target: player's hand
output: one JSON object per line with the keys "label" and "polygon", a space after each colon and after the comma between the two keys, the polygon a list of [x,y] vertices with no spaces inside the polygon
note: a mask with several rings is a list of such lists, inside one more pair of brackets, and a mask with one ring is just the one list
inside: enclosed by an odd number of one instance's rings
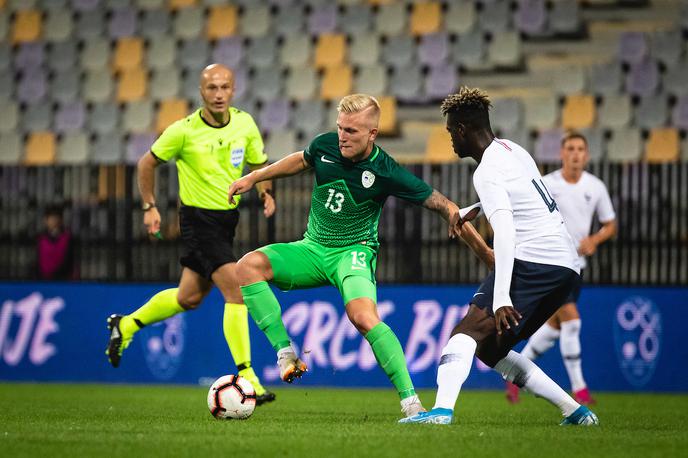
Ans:
{"label": "player's hand", "polygon": [[498,335],[501,335],[503,331],[511,329],[511,325],[518,326],[518,322],[522,317],[520,313],[512,306],[501,306],[495,313],[495,322]]}
{"label": "player's hand", "polygon": [[254,186],[255,182],[254,176],[253,172],[246,175],[232,183],[229,189],[228,194],[228,199],[229,203],[233,205],[236,203],[234,197],[234,196],[238,194],[242,194],[250,190]]}
{"label": "player's hand", "polygon": [[583,238],[579,244],[578,253],[581,255],[586,256],[590,256],[596,253],[597,244],[591,236]]}
{"label": "player's hand", "polygon": [[158,208],[154,207],[144,212],[143,221],[149,235],[153,235],[160,231],[161,222],[161,218]]}
{"label": "player's hand", "polygon": [[266,192],[262,196],[263,205],[264,209],[264,216],[267,218],[271,217],[274,213],[276,209],[276,204],[273,196]]}
{"label": "player's hand", "polygon": [[449,218],[448,235],[450,239],[459,238],[461,235],[461,229],[463,222],[461,218],[458,206],[455,206],[455,208],[450,209]]}

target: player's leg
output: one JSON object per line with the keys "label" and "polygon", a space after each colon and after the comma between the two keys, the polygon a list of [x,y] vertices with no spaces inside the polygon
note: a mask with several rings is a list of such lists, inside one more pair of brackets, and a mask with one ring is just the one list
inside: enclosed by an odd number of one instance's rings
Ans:
{"label": "player's leg", "polygon": [[581,345],[580,340],[581,320],[575,303],[571,302],[566,304],[560,309],[561,319],[561,326],[560,349],[563,361],[571,384],[571,388],[575,398],[580,404],[590,405],[596,403],[591,396],[583,376],[581,360]]}
{"label": "player's leg", "polygon": [[135,333],[145,326],[162,321],[184,311],[196,308],[208,293],[213,284],[189,268],[183,268],[178,288],[172,288],[161,291],[154,295],[148,302],[132,313],[125,316],[113,315],[108,318],[108,326],[110,330],[110,339],[106,353],[111,364],[116,368],[119,364],[122,353],[129,345]]}
{"label": "player's leg", "polygon": [[221,292],[225,301],[223,320],[223,330],[225,338],[240,375],[250,381],[256,391],[256,403],[260,405],[274,400],[276,395],[263,387],[253,369],[251,365],[251,350],[247,308],[243,301],[236,273],[236,263],[225,263],[212,273],[212,280]]}

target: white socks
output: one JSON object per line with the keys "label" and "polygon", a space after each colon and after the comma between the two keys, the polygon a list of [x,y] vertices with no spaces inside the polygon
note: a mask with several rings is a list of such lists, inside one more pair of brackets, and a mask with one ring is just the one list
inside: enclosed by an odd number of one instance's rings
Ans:
{"label": "white socks", "polygon": [[465,381],[470,371],[477,345],[476,341],[467,335],[463,334],[458,334],[451,337],[446,345],[443,349],[438,369],[437,380],[438,388],[436,400],[434,408],[443,408],[453,410],[462,385]]}
{"label": "white socks", "polygon": [[549,324],[545,323],[531,336],[521,354],[531,360],[534,360],[554,346],[555,342],[560,336],[560,331],[550,326]]}
{"label": "white socks", "polygon": [[560,409],[564,417],[571,415],[580,405],[573,399],[528,358],[514,351],[510,351],[508,355],[497,363],[494,369],[502,374],[503,378],[528,391],[539,397],[546,399]]}
{"label": "white socks", "polygon": [[583,377],[581,363],[581,348],[580,339],[581,319],[576,319],[561,323],[560,348],[563,360],[565,366],[571,383],[572,391],[576,392],[587,387]]}

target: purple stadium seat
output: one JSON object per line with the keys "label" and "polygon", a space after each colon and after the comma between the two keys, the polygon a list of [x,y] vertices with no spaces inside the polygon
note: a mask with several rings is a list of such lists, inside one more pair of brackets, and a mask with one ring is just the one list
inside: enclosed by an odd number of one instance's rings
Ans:
{"label": "purple stadium seat", "polygon": [[285,99],[275,99],[264,104],[260,111],[258,123],[265,132],[270,132],[284,129],[288,127],[290,117],[291,107],[289,101]]}
{"label": "purple stadium seat", "polygon": [[64,132],[72,130],[80,130],[84,127],[86,114],[84,104],[80,101],[75,101],[60,105],[55,114],[55,121],[54,119],[55,129],[59,132]]}
{"label": "purple stadium seat", "polygon": [[212,61],[215,62],[221,63],[231,68],[237,68],[242,61],[244,56],[243,41],[241,37],[230,37],[218,40],[212,51]]}
{"label": "purple stadium seat", "polygon": [[141,157],[151,148],[157,137],[155,133],[139,133],[137,134],[133,134],[129,137],[126,148],[125,160],[127,164],[136,164]]}
{"label": "purple stadium seat", "polygon": [[18,101],[31,104],[39,102],[46,96],[47,88],[47,76],[43,70],[38,67],[30,72],[23,74],[17,88],[17,92],[16,92]]}
{"label": "purple stadium seat", "polygon": [[673,109],[672,118],[672,124],[677,128],[681,129],[688,130],[688,95],[684,95],[679,97],[676,104]]}
{"label": "purple stadium seat", "polygon": [[45,60],[45,51],[43,42],[35,42],[31,43],[24,43],[19,46],[15,53],[14,62],[14,68],[17,70],[28,71],[42,66]]}
{"label": "purple stadium seat", "polygon": [[619,40],[619,45],[618,54],[620,61],[633,64],[643,61],[648,54],[648,46],[647,39],[644,33],[640,32],[623,32]]}
{"label": "purple stadium seat", "polygon": [[441,65],[431,67],[425,78],[424,84],[425,94],[429,100],[441,100],[449,94],[456,92],[458,85],[458,75],[453,65],[449,64],[443,64]]}
{"label": "purple stadium seat", "polygon": [[245,66],[241,66],[234,69],[234,81],[235,85],[234,98],[239,99],[244,98],[248,94],[250,85],[249,80],[248,71]]}
{"label": "purple stadium seat", "polygon": [[91,11],[97,8],[100,4],[100,0],[71,0],[72,9],[76,11]]}
{"label": "purple stadium seat", "polygon": [[656,61],[646,58],[635,64],[631,65],[630,69],[626,77],[626,91],[632,95],[647,96],[654,94],[656,91],[660,81],[660,77]]}
{"label": "purple stadium seat", "polygon": [[132,8],[118,8],[113,10],[108,25],[108,31],[110,38],[115,39],[132,36],[136,35],[137,25],[137,11]]}
{"label": "purple stadium seat", "polygon": [[313,35],[319,35],[327,33],[335,33],[337,26],[337,5],[333,2],[332,4],[320,5],[314,8],[308,18],[308,30]]}
{"label": "purple stadium seat", "polygon": [[560,144],[563,133],[562,129],[555,128],[553,129],[548,129],[541,132],[535,143],[534,156],[535,161],[539,163],[558,163],[560,160]]}
{"label": "purple stadium seat", "polygon": [[417,49],[419,62],[426,65],[435,66],[445,63],[449,54],[450,48],[448,37],[446,33],[438,33],[432,34],[423,35]]}
{"label": "purple stadium seat", "polygon": [[541,35],[545,30],[547,18],[547,12],[544,0],[521,0],[518,4],[518,8],[514,14],[514,20],[517,30],[528,35]]}

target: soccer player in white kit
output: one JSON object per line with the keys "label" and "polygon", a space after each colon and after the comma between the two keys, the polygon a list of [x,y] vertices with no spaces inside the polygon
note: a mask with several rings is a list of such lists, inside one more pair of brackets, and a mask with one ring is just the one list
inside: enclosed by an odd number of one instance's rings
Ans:
{"label": "soccer player in white kit", "polygon": [[[600,179],[584,170],[590,158],[586,137],[576,132],[569,132],[563,138],[561,144],[562,168],[545,176],[543,181],[557,204],[567,229],[576,244],[579,256],[578,260],[581,271],[586,265],[586,257],[595,253],[597,246],[615,235],[616,231],[615,214],[609,194],[605,185]],[[584,379],[582,370],[580,337],[581,321],[576,305],[581,289],[579,283],[565,303],[530,339],[521,353],[533,361],[553,346],[560,338],[560,350],[570,381],[574,399],[581,404],[590,405],[595,403]],[[511,402],[518,402],[518,387],[507,381],[507,399]],[[595,212],[601,225],[600,230],[593,234],[589,234]]]}
{"label": "soccer player in white kit", "polygon": [[[475,355],[508,380],[559,407],[564,418],[561,424],[582,425],[599,424],[595,414],[578,403],[529,359],[511,349],[520,341],[528,338],[563,304],[579,277],[574,243],[567,232],[555,201],[550,195],[530,154],[514,142],[494,138],[489,119],[490,100],[481,90],[464,88],[446,98],[441,107],[452,142],[454,152],[460,157],[472,157],[479,164],[473,175],[473,183],[494,233],[495,270],[488,275],[472,299],[468,312],[455,328],[442,352],[437,375],[438,390],[434,409],[400,420],[404,423],[450,424],[461,387],[468,375]],[[457,217],[456,225],[464,222]]]}

